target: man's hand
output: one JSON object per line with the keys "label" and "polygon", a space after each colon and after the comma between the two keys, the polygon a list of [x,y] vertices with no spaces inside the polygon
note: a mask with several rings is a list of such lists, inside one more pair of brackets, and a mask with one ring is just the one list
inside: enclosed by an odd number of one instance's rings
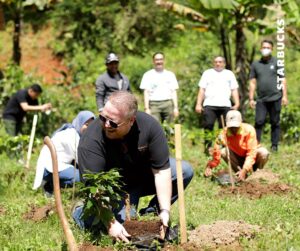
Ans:
{"label": "man's hand", "polygon": [[170,217],[170,214],[168,210],[164,209],[162,209],[159,216],[161,220],[162,224],[160,228],[160,238],[163,239],[165,238],[166,230],[167,229]]}
{"label": "man's hand", "polygon": [[126,238],[129,237],[131,237],[130,236],[125,229],[117,220],[114,220],[110,223],[109,227],[108,232],[111,237],[119,241],[121,240],[127,243],[130,241]]}
{"label": "man's hand", "polygon": [[212,174],[212,169],[207,165],[204,173],[205,177],[210,177]]}
{"label": "man's hand", "polygon": [[174,108],[174,109],[173,113],[175,118],[179,116],[179,113],[178,108]]}
{"label": "man's hand", "polygon": [[238,110],[239,106],[239,104],[233,106],[232,105],[231,110]]}
{"label": "man's hand", "polygon": [[238,177],[238,181],[244,181],[246,178],[247,174],[247,170],[243,169],[242,169],[236,173],[237,177]]}
{"label": "man's hand", "polygon": [[256,102],[254,100],[250,100],[249,103],[250,108],[254,109],[256,105]]}
{"label": "man's hand", "polygon": [[52,107],[51,103],[47,103],[42,105],[42,110],[43,112],[51,109]]}
{"label": "man's hand", "polygon": [[283,106],[284,106],[288,105],[288,101],[287,97],[282,97],[282,101],[281,102]]}
{"label": "man's hand", "polygon": [[203,105],[197,104],[195,108],[195,110],[196,112],[201,114],[204,110],[202,106]]}

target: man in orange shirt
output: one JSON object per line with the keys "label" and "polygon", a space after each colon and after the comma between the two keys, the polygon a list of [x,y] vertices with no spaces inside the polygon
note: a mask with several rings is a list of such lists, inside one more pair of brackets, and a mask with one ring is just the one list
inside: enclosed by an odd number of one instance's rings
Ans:
{"label": "man in orange shirt", "polygon": [[256,133],[254,128],[251,124],[243,123],[240,111],[232,110],[227,113],[226,118],[226,127],[222,130],[217,139],[214,146],[213,152],[213,156],[212,160],[209,160],[206,166],[205,172],[205,176],[207,177],[212,175],[212,169],[216,167],[220,164],[221,156],[228,163],[228,157],[226,151],[226,142],[229,150],[231,166],[234,172],[236,172],[239,181],[244,181],[249,173],[258,169],[256,168],[262,169],[266,163],[268,159],[269,153],[267,149],[259,145],[256,138]]}

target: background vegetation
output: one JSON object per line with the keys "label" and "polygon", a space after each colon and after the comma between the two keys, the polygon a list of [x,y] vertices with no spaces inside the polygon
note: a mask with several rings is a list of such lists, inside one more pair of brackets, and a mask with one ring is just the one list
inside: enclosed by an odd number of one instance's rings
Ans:
{"label": "background vegetation", "polygon": [[[41,82],[45,89],[40,102],[50,101],[58,109],[49,116],[40,113],[37,129],[37,133],[31,169],[27,172],[17,161],[26,151],[31,124],[31,116],[27,116],[25,135],[13,139],[6,136],[1,125],[0,156],[0,206],[5,209],[5,213],[0,215],[0,243],[4,250],[59,250],[64,243],[62,231],[56,213],[43,222],[35,223],[24,220],[21,215],[29,210],[29,204],[44,205],[49,202],[40,191],[36,192],[31,189],[33,183],[35,162],[45,135],[49,135],[64,122],[71,121],[77,112],[85,108],[96,112],[94,83],[98,75],[105,70],[104,57],[110,51],[115,51],[121,57],[120,68],[129,78],[142,110],[143,104],[139,85],[143,73],[152,67],[151,56],[155,51],[163,51],[166,56],[166,68],[174,71],[180,83],[179,96],[180,117],[179,121],[183,126],[184,158],[192,162],[197,175],[186,193],[188,228],[220,219],[234,220],[243,219],[250,223],[263,226],[267,229],[253,242],[242,240],[246,250],[300,250],[299,207],[299,193],[295,192],[283,197],[273,196],[254,201],[244,198],[217,198],[218,187],[201,177],[206,159],[203,155],[201,119],[194,111],[199,79],[204,70],[210,67],[213,56],[222,55],[226,56],[227,67],[233,70],[238,78],[240,86],[240,93],[243,103],[241,109],[247,122],[254,124],[254,112],[248,108],[247,97],[249,67],[252,61],[259,58],[259,45],[262,38],[269,38],[276,42],[276,20],[283,17],[285,21],[285,69],[288,82],[289,106],[283,108],[281,120],[282,136],[279,155],[272,155],[267,167],[280,174],[284,182],[299,187],[299,146],[300,122],[299,99],[300,89],[299,85],[300,75],[297,71],[300,67],[299,30],[300,26],[299,1],[285,1],[221,0],[217,1],[201,0],[170,1],[122,0],[82,1],[0,0],[0,55],[4,55],[5,60],[0,62],[0,104],[1,110],[10,96],[19,89],[42,80],[31,74],[25,74],[19,65],[22,60],[22,36],[32,32],[37,34],[46,29],[53,36],[48,45],[56,56],[60,58],[68,68],[68,72],[57,85]],[[83,233],[73,226],[77,241],[90,240],[88,233]],[[71,210],[70,192],[66,191],[63,195],[67,213]],[[263,142],[269,148],[269,126],[266,126]],[[177,210],[174,206],[173,221],[177,221]],[[23,148],[17,148],[21,141]],[[102,244],[110,241],[102,240]]]}

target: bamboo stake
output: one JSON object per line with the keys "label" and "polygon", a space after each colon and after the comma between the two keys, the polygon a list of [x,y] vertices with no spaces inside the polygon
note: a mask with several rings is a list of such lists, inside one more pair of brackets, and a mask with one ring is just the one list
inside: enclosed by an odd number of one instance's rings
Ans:
{"label": "bamboo stake", "polygon": [[125,214],[126,212],[125,218],[128,222],[129,221],[131,220],[130,211],[131,211],[130,208],[131,210],[130,201],[130,196],[131,195],[127,194],[125,196]]}
{"label": "bamboo stake", "polygon": [[32,126],[30,138],[28,150],[27,154],[27,158],[25,166],[25,168],[29,169],[31,156],[34,140],[34,139],[36,128],[38,116],[37,114],[34,114]]}
{"label": "bamboo stake", "polygon": [[[231,185],[232,191],[235,187],[234,180],[232,174],[232,168],[231,164],[230,153],[227,142],[227,138],[225,134],[224,138],[225,144],[226,153],[228,158],[228,166],[230,178]],[[224,132],[225,125],[223,115],[221,115],[221,119],[223,131]]]}
{"label": "bamboo stake", "polygon": [[177,182],[178,196],[179,206],[180,226],[181,244],[185,243],[187,242],[186,223],[185,213],[184,196],[183,180],[182,171],[182,165],[181,160],[182,162],[181,141],[181,125],[179,124],[175,124],[175,146],[176,162]]}
{"label": "bamboo stake", "polygon": [[51,140],[47,135],[44,139],[44,142],[48,147],[50,151],[52,160],[53,170],[53,182],[54,188],[55,202],[57,210],[63,229],[67,242],[70,251],[78,251],[76,241],[72,232],[70,228],[66,217],[63,209],[61,197],[59,180],[58,171],[58,166],[56,150]]}

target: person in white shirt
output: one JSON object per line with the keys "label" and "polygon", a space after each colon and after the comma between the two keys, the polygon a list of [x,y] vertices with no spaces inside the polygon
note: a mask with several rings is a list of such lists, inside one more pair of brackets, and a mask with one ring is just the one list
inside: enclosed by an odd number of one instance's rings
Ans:
{"label": "person in white shirt", "polygon": [[[55,147],[57,155],[60,184],[61,187],[69,187],[73,185],[73,182],[78,182],[80,179],[79,174],[79,170],[75,167],[75,163],[77,163],[77,148],[79,143],[80,135],[85,131],[88,126],[95,118],[94,114],[89,111],[80,111],[71,124],[64,124],[60,129],[56,130],[51,138],[51,140]],[[35,190],[42,186],[45,190],[45,194],[50,196],[53,192],[53,176],[52,161],[50,151],[48,147],[44,145],[41,151],[37,161],[36,172],[33,188]]]}
{"label": "person in white shirt", "polygon": [[154,69],[149,70],[144,74],[140,85],[140,89],[144,90],[144,96],[145,112],[150,114],[160,122],[162,122],[165,120],[168,122],[172,122],[174,118],[179,116],[178,104],[177,95],[178,83],[176,77],[174,73],[168,70],[164,69],[164,54],[161,52],[157,52],[152,57],[153,61]]}
{"label": "person in white shirt", "polygon": [[[207,131],[213,131],[215,121],[218,119],[220,129],[222,127],[221,120],[221,114],[225,118],[228,111],[232,109],[237,110],[240,104],[239,100],[238,85],[237,81],[233,72],[229,70],[225,69],[225,58],[221,56],[215,57],[213,63],[215,67],[204,71],[198,84],[199,88],[195,110],[199,114],[203,113],[203,128]],[[207,155],[212,144],[212,140],[205,136],[205,152]],[[231,103],[231,96],[233,100],[233,104]]]}

